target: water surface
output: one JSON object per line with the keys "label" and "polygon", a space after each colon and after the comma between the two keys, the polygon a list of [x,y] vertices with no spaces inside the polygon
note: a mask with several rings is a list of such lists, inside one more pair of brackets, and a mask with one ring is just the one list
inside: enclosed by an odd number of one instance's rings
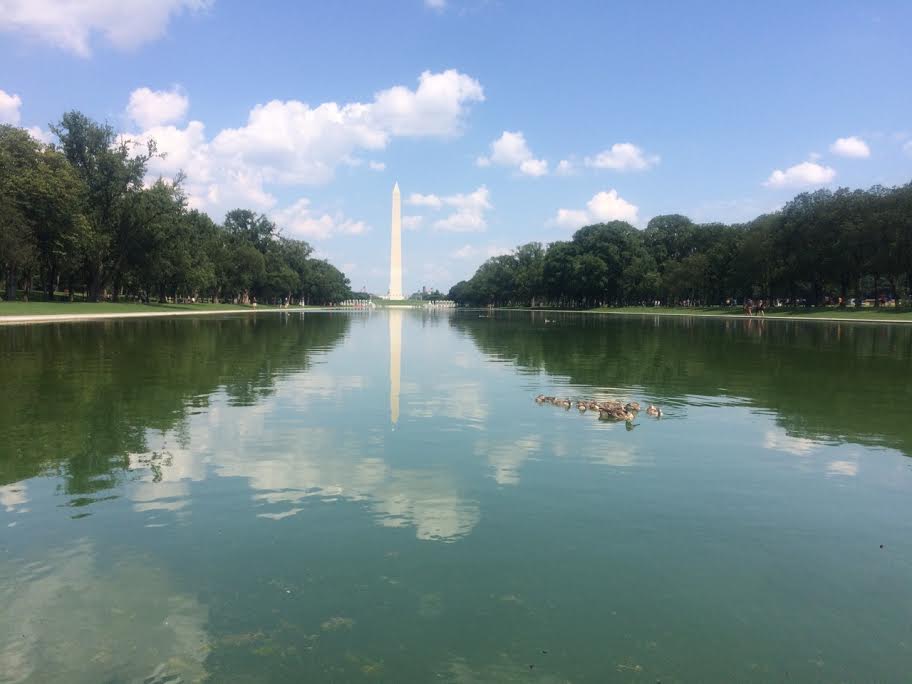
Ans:
{"label": "water surface", "polygon": [[[902,681],[912,675],[912,477],[912,329],[864,325],[546,314],[394,311],[376,314],[285,314],[73,323],[0,329],[0,601],[0,682],[300,682]],[[657,403],[666,415],[627,426],[533,402],[537,393]]]}

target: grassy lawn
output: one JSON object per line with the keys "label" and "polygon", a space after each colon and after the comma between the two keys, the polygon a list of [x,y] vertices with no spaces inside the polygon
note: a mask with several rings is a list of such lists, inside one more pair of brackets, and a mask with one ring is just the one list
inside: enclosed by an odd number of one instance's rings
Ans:
{"label": "grassy lawn", "polygon": [[[912,321],[912,309],[885,307],[880,308],[866,307],[859,309],[854,308],[822,307],[805,308],[775,308],[767,310],[766,317],[773,318],[787,318],[791,317],[808,318],[833,318],[863,321],[867,320]],[[603,307],[590,310],[599,313],[628,314],[674,315],[708,316],[733,315],[747,318],[741,307]]]}
{"label": "grassy lawn", "polygon": [[[204,303],[190,304],[128,303],[54,302],[20,302],[0,302],[0,316],[51,315],[141,313],[162,313],[188,311],[251,310],[254,308],[246,305]],[[259,304],[258,309],[277,308]]]}

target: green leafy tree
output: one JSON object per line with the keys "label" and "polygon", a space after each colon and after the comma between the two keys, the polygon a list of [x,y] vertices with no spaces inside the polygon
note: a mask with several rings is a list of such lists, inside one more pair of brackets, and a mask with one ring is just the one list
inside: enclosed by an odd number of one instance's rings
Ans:
{"label": "green leafy tree", "polygon": [[136,204],[143,190],[143,182],[148,162],[157,154],[154,141],[147,141],[144,150],[132,141],[119,138],[111,126],[98,124],[79,112],[73,111],[65,114],[57,125],[50,128],[58,138],[62,151],[85,187],[83,210],[88,228],[82,236],[89,299],[94,302],[99,299],[105,286],[114,283],[116,293],[127,264],[128,254],[142,225],[136,216]]}

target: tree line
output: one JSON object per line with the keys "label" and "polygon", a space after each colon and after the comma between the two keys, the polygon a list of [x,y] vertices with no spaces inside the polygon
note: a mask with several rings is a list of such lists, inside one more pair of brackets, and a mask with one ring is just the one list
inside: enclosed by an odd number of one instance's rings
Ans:
{"label": "tree line", "polygon": [[183,176],[146,183],[149,162],[160,155],[153,140],[138,143],[119,137],[114,129],[73,110],[50,128],[60,143],[44,145],[22,129],[7,125],[0,126],[0,268],[7,300],[40,294],[49,301],[62,292],[71,300],[78,295],[89,301],[207,299],[215,302],[290,301],[319,304],[342,301],[352,295],[347,277],[327,261],[314,258],[309,243],[283,237],[273,221],[246,208],[230,211],[220,225],[200,210],[190,209],[182,186]]}
{"label": "tree line", "polygon": [[644,231],[620,221],[582,227],[567,241],[524,244],[508,255],[493,257],[480,266],[470,280],[458,282],[450,291],[449,298],[466,305],[583,307],[661,304],[723,305],[750,298],[794,304],[819,305],[829,303],[860,306],[865,298],[873,298],[877,306],[889,298],[897,303],[912,297],[912,183],[892,188],[822,190],[798,195],[781,209],[743,224],[696,224],[680,214],[653,217]]}

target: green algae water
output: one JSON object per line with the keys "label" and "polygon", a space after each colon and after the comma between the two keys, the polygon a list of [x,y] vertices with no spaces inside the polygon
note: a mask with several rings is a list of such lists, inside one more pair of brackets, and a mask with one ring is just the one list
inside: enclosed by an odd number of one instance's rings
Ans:
{"label": "green algae water", "polygon": [[[651,682],[909,681],[912,668],[912,328],[774,321],[392,310],[373,314],[304,313],[76,323],[0,328],[0,682]],[[578,398],[634,400],[663,408],[659,421],[641,412],[632,424],[606,422],[591,414],[534,403],[539,393]]]}

